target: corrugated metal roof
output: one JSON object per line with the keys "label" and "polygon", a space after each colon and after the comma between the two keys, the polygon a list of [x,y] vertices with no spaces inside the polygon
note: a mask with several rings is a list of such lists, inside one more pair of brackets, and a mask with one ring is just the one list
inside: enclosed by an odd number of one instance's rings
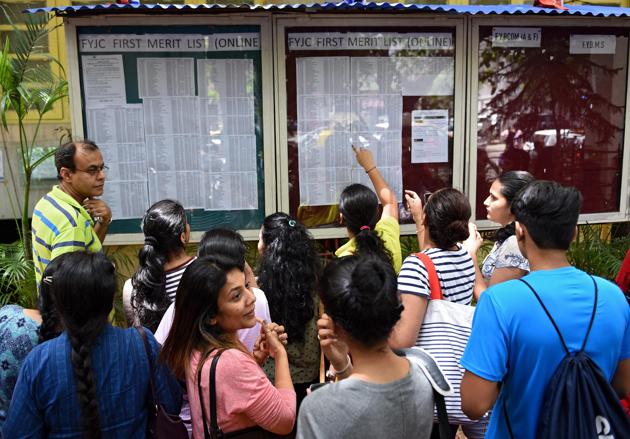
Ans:
{"label": "corrugated metal roof", "polygon": [[526,14],[553,15],[593,16],[602,17],[630,17],[630,8],[591,6],[578,5],[574,6],[568,5],[568,10],[564,11],[553,9],[535,7],[527,5],[492,5],[474,6],[452,5],[433,5],[390,3],[362,2],[351,2],[333,2],[301,4],[283,4],[251,5],[205,4],[200,5],[188,4],[144,4],[137,2],[132,2],[124,5],[115,3],[91,5],[62,6],[45,8],[35,8],[26,10],[27,13],[48,12],[54,12],[60,15],[72,15],[132,11],[149,13],[183,11],[239,10],[256,11],[306,11],[310,12],[325,11],[407,11],[470,15],[522,15]]}

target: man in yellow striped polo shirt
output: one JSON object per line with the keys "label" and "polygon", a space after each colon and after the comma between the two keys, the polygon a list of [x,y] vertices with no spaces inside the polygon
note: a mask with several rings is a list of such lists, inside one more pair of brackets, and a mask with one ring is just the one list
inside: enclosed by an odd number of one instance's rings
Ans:
{"label": "man in yellow striped polo shirt", "polygon": [[104,201],[94,198],[103,194],[107,168],[104,164],[102,155],[97,145],[87,140],[66,143],[55,152],[55,163],[58,173],[59,185],[53,187],[51,191],[38,201],[34,208],[32,222],[32,235],[33,255],[37,284],[39,285],[43,271],[50,261],[61,254],[81,250],[100,251],[111,219],[111,210]]}

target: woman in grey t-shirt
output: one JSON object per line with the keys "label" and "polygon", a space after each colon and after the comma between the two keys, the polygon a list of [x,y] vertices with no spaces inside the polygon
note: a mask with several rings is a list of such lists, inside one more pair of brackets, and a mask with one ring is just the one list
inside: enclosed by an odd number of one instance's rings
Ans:
{"label": "woman in grey t-shirt", "polygon": [[495,244],[483,263],[481,269],[478,268],[476,254],[483,241],[477,231],[475,226],[471,224],[470,237],[464,244],[471,255],[477,268],[474,290],[474,296],[478,300],[482,292],[492,285],[512,279],[518,279],[529,272],[529,265],[527,260],[520,252],[515,234],[514,217],[511,211],[511,203],[518,192],[535,178],[527,171],[508,171],[499,176],[491,185],[488,196],[484,202],[487,212],[487,219],[500,224],[501,228],[496,231],[493,238]]}
{"label": "woman in grey t-shirt", "polygon": [[305,439],[316,438],[414,438],[429,438],[433,424],[433,397],[431,385],[420,369],[405,358],[397,356],[389,347],[387,340],[402,311],[397,291],[397,279],[391,265],[379,259],[356,256],[348,256],[331,262],[325,269],[320,285],[320,296],[327,312],[318,320],[319,336],[322,349],[331,363],[333,372],[343,380],[317,390],[305,398],[299,411],[297,437]]}

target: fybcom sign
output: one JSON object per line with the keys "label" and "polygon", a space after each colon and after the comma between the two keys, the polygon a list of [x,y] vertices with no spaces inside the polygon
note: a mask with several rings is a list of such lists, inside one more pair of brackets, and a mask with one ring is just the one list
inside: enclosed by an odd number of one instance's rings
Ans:
{"label": "fybcom sign", "polygon": [[493,27],[492,34],[492,47],[529,47],[536,48],[541,46],[541,28],[531,28],[525,27],[521,28],[513,27]]}

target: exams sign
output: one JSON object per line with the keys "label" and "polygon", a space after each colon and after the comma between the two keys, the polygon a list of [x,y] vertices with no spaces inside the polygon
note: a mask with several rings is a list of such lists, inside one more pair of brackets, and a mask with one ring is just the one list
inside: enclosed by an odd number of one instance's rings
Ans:
{"label": "exams sign", "polygon": [[616,35],[580,35],[572,34],[570,37],[570,54],[616,54]]}
{"label": "exams sign", "polygon": [[361,32],[327,32],[323,33],[288,33],[288,48],[292,51],[321,50],[450,50],[454,48],[452,33],[391,33],[377,32],[373,33]]}
{"label": "exams sign", "polygon": [[224,33],[211,35],[191,34],[82,34],[78,36],[78,45],[80,53],[97,52],[152,52],[175,51],[179,52],[236,51],[259,50],[260,46],[260,38],[258,33]]}

